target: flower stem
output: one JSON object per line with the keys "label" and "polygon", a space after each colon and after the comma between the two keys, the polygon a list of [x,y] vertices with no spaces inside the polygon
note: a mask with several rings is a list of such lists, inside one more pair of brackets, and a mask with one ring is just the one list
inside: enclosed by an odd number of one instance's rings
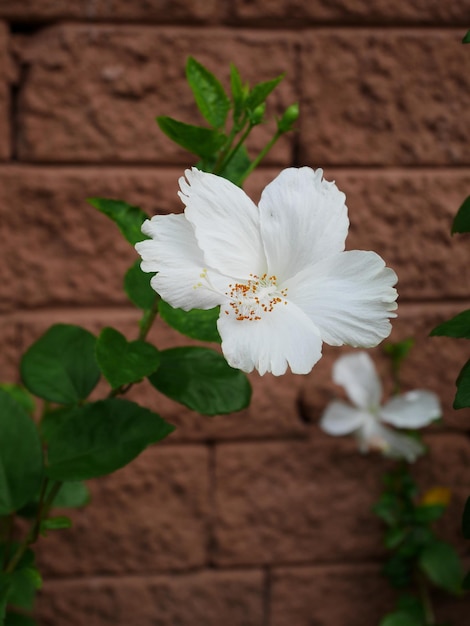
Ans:
{"label": "flower stem", "polygon": [[425,577],[421,572],[417,571],[416,574],[416,578],[420,597],[424,613],[426,626],[436,626],[437,623],[428,586]]}
{"label": "flower stem", "polygon": [[219,166],[218,171],[223,171],[228,165],[231,161],[250,133],[253,128],[253,124],[249,123],[249,124],[244,132],[241,136],[234,148],[228,152],[225,158]]}
{"label": "flower stem", "polygon": [[250,165],[242,176],[240,180],[240,185],[244,182],[249,175],[253,172],[281,136],[283,132],[278,130],[273,137],[260,152]]}

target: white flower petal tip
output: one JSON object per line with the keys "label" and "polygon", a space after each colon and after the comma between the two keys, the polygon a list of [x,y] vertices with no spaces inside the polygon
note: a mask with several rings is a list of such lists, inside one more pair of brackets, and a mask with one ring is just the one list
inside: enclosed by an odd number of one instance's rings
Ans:
{"label": "white flower petal tip", "polygon": [[337,359],[333,367],[333,381],[344,388],[349,398],[353,404],[359,408],[371,411],[375,410],[379,407],[382,395],[382,386],[373,362],[369,355],[365,351],[361,351],[345,355]]}
{"label": "white flower petal tip", "polygon": [[194,168],[188,169],[179,181],[179,195],[185,207],[183,214],[158,216],[144,222],[141,230],[151,239],[137,243],[136,248],[142,259],[142,270],[156,273],[150,284],[170,305],[184,309],[221,307],[218,326],[222,341],[222,351],[229,364],[242,370],[281,375],[289,368],[294,373],[304,374],[309,372],[321,356],[322,341],[334,345],[373,346],[390,334],[390,320],[396,307],[395,273],[374,252],[344,251],[349,224],[345,196],[334,183],[323,180],[323,170],[287,168],[264,189],[258,208],[242,190],[227,180]]}
{"label": "white flower petal tip", "polygon": [[383,406],[380,413],[383,421],[391,424],[399,428],[412,429],[421,428],[430,424],[441,416],[442,412],[440,402],[436,394],[425,390],[414,390],[393,398]]}

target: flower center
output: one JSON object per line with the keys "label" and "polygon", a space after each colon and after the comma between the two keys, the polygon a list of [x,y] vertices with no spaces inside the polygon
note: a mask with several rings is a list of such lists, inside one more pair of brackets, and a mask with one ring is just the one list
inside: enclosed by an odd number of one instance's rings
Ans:
{"label": "flower center", "polygon": [[[277,283],[277,277],[273,275],[268,277],[266,273],[260,277],[250,273],[250,278],[246,281],[242,283],[232,283],[228,285],[228,290],[224,293],[230,300],[229,305],[235,314],[237,320],[242,321],[246,320],[251,321],[258,321],[262,319],[263,314],[272,312],[276,305],[282,303],[286,304],[287,289],[283,289],[279,290]],[[228,315],[229,311],[225,309],[225,313]]]}

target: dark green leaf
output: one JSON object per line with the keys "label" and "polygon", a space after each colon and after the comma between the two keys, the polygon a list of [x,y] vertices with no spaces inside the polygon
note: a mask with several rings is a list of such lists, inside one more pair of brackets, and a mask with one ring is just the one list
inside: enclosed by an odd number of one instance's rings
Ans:
{"label": "dark green leaf", "polygon": [[89,198],[87,201],[95,208],[115,222],[120,231],[126,240],[132,245],[147,238],[141,231],[141,227],[143,223],[148,217],[146,213],[138,207],[130,205],[125,202],[118,200],[102,198]]}
{"label": "dark green leaf", "polygon": [[38,626],[37,622],[30,617],[26,615],[22,615],[17,613],[9,612],[6,615],[4,626]]}
{"label": "dark green leaf", "polygon": [[417,506],[414,512],[414,518],[416,522],[421,523],[430,523],[437,520],[441,518],[446,509],[445,505],[434,504],[432,505],[423,505]]}
{"label": "dark green leaf", "polygon": [[421,553],[419,560],[419,565],[422,570],[434,584],[450,592],[457,593],[461,588],[461,584],[463,576],[462,566],[459,558],[456,552],[452,546],[442,541],[433,541],[426,546]]}
{"label": "dark green leaf", "polygon": [[32,414],[35,409],[35,402],[33,397],[23,386],[14,384],[4,383],[0,385],[0,390],[2,390],[9,394],[27,413]]}
{"label": "dark green leaf", "polygon": [[165,116],[160,116],[156,118],[160,128],[170,139],[190,152],[204,158],[209,158],[215,155],[224,143],[226,138],[222,132],[202,127],[190,125]]}
{"label": "dark green leaf", "polygon": [[67,529],[72,527],[72,520],[65,516],[57,516],[42,520],[40,527],[41,533],[45,535],[48,530],[58,530]]}
{"label": "dark green leaf", "polygon": [[75,403],[86,398],[96,385],[100,377],[100,372],[95,357],[95,337],[83,328],[71,325],[58,324],[53,326],[37,341],[30,347],[24,355],[21,364],[21,373],[24,383],[29,390],[36,395],[47,400],[61,404],[70,404]]}
{"label": "dark green leaf", "polygon": [[280,75],[274,79],[264,82],[258,84],[254,86],[249,95],[247,101],[247,107],[252,110],[264,102],[269,95],[283,79],[285,75]]}
{"label": "dark green leaf", "polygon": [[221,84],[213,74],[192,57],[189,57],[186,66],[186,74],[188,82],[193,92],[198,108],[206,120],[215,128],[223,128],[231,105],[229,100]]}
{"label": "dark green leaf", "polygon": [[90,500],[90,492],[86,485],[82,482],[63,482],[55,498],[54,498],[52,506],[55,508],[79,508],[88,504]]}
{"label": "dark green leaf", "polygon": [[458,409],[468,407],[470,406],[470,359],[464,366],[459,374],[456,382],[457,390],[453,405],[453,409]]}
{"label": "dark green leaf", "polygon": [[162,393],[193,410],[205,415],[213,415],[229,413],[248,407],[251,395],[251,387],[245,375],[241,372],[230,367],[222,356],[210,349],[193,347],[171,349],[161,352],[161,365],[158,371],[149,378],[150,382]]}
{"label": "dark green leaf", "polygon": [[470,31],[468,31],[463,38],[462,43],[466,44],[470,43]]}
{"label": "dark green leaf", "polygon": [[470,590],[470,572],[468,572],[465,576],[463,581],[462,584],[462,588],[465,590]]}
{"label": "dark green leaf", "polygon": [[50,422],[47,429],[48,453],[48,466],[45,471],[50,478],[61,481],[72,481],[83,480],[111,473],[127,464],[142,452],[147,446],[164,438],[174,430],[173,426],[154,413],[132,402],[122,399],[109,399],[63,411],[55,427]]}
{"label": "dark green leaf", "polygon": [[465,199],[465,200],[459,209],[454,219],[451,231],[452,234],[457,233],[466,233],[470,232],[470,196]]}
{"label": "dark green leaf", "polygon": [[99,336],[96,345],[96,358],[103,374],[113,389],[136,382],[155,372],[159,364],[159,352],[153,345],[141,340],[128,342],[124,335],[112,328],[106,327]]}
{"label": "dark green leaf", "polygon": [[235,121],[239,119],[243,110],[243,106],[245,98],[247,94],[247,89],[244,88],[238,70],[234,64],[230,64],[230,79],[232,96],[234,104],[234,111],[233,113]]}
{"label": "dark green leaf", "polygon": [[466,502],[462,518],[462,531],[465,538],[470,540],[470,497],[468,497]]}
{"label": "dark green leaf", "polygon": [[[41,588],[42,582],[40,574],[35,565],[35,557],[33,551],[28,549],[23,555],[15,570],[10,575],[8,598],[8,603],[16,607],[27,610],[32,610],[37,589]],[[3,560],[4,563],[5,548],[2,545]],[[19,544],[13,544],[12,548],[16,550]]]}
{"label": "dark green leaf", "polygon": [[159,301],[159,313],[163,320],[170,326],[182,334],[201,341],[220,342],[220,337],[217,328],[217,322],[219,315],[219,307],[207,310],[194,309],[187,312],[181,309],[174,308],[162,300]]}
{"label": "dark green leaf", "polygon": [[42,450],[38,430],[30,417],[18,403],[6,391],[0,390],[0,516],[8,515],[20,508],[30,500],[37,493],[42,478],[43,466]]}
{"label": "dark green leaf", "polygon": [[126,273],[124,280],[124,288],[127,295],[132,303],[139,308],[143,310],[147,310],[151,309],[157,296],[156,292],[151,288],[150,284],[151,274],[143,272],[140,268],[140,260],[137,260]]}
{"label": "dark green leaf", "polygon": [[223,167],[219,173],[219,175],[229,180],[240,187],[244,179],[244,175],[251,163],[246,148],[241,146],[227,164],[227,165]]}
{"label": "dark green leaf", "polygon": [[463,338],[470,339],[470,310],[465,310],[449,320],[440,324],[433,329],[430,334],[432,336],[444,336],[456,338]]}
{"label": "dark green leaf", "polygon": [[396,527],[388,530],[385,535],[384,542],[386,548],[391,549],[396,547],[403,541],[407,534],[407,529],[400,527]]}
{"label": "dark green leaf", "polygon": [[380,622],[379,626],[422,626],[422,622],[418,620],[412,615],[402,610],[387,614]]}

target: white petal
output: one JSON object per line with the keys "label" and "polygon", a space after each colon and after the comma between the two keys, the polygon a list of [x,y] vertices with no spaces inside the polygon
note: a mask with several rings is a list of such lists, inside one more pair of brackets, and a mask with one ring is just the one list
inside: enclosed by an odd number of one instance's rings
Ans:
{"label": "white petal", "polygon": [[388,317],[395,317],[397,292],[393,287],[397,280],[396,272],[386,267],[382,258],[373,252],[359,251],[348,251],[332,256],[301,272],[297,276],[282,285],[288,288],[287,297],[308,314],[320,330],[322,338],[326,343],[336,346],[346,344],[356,347],[373,347],[389,335],[392,329]]}
{"label": "white petal", "polygon": [[259,211],[256,206],[242,190],[226,179],[212,174],[202,172],[194,168],[185,172],[187,180],[181,178],[179,195],[186,206],[185,215],[193,226],[198,244],[203,251],[207,264],[224,274],[241,279],[248,279],[250,274],[262,275],[268,271],[259,229]]}
{"label": "white petal", "polygon": [[340,401],[333,401],[328,405],[321,418],[319,425],[326,433],[335,436],[348,434],[358,429],[364,421],[367,416],[362,412]]}
{"label": "white petal", "polygon": [[377,410],[380,404],[382,393],[381,383],[372,360],[366,352],[355,352],[343,356],[337,359],[333,367],[333,379],[335,383],[342,386],[345,390],[349,398],[357,407],[368,410]]}
{"label": "white petal", "polygon": [[409,462],[414,462],[425,450],[422,444],[418,441],[407,435],[395,431],[382,425],[376,421],[369,423],[365,429],[360,429],[357,433],[357,437],[361,451],[365,452],[370,449],[381,451],[385,456],[400,459],[404,459]]}
{"label": "white petal", "polygon": [[412,429],[424,427],[441,416],[441,409],[439,399],[434,393],[424,390],[415,390],[393,398],[383,406],[380,412],[380,416],[382,420],[400,428],[407,428]]}
{"label": "white petal", "polygon": [[312,322],[296,306],[289,304],[275,306],[272,312],[264,314],[261,320],[237,320],[231,310],[222,310],[218,322],[218,328],[222,341],[222,351],[230,366],[248,372],[255,369],[262,375],[267,372],[277,375],[285,374],[288,365],[294,374],[307,374],[321,357],[321,341],[318,331]]}
{"label": "white petal", "polygon": [[282,282],[327,256],[343,251],[349,225],[345,203],[345,195],[337,189],[335,184],[322,180],[323,170],[304,167],[286,169],[264,189],[259,203],[261,231],[268,262],[269,273],[274,275]]}
{"label": "white petal", "polygon": [[[146,272],[158,272],[151,280],[151,286],[170,305],[188,310],[195,308],[208,309],[224,302],[224,296],[210,289],[207,279],[202,279],[201,275],[205,267],[203,255],[197,244],[192,226],[186,219],[184,215],[176,215],[172,214],[163,216],[159,215],[145,221],[141,231],[153,238],[136,244],[135,248],[142,258],[141,269]],[[214,283],[222,280],[226,285],[229,281],[223,278],[215,272],[208,270],[207,275]]]}

